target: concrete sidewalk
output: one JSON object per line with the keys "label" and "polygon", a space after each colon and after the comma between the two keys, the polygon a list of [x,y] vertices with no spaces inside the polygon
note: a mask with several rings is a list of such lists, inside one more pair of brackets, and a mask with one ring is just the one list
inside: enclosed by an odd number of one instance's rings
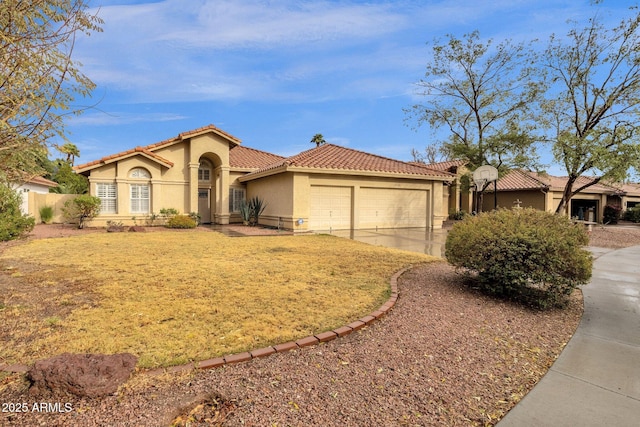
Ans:
{"label": "concrete sidewalk", "polygon": [[634,426],[640,425],[640,246],[612,251],[592,248],[595,259],[592,282],[582,288],[584,297],[584,313],[578,329],[560,356],[540,382],[498,423],[498,427],[523,426]]}

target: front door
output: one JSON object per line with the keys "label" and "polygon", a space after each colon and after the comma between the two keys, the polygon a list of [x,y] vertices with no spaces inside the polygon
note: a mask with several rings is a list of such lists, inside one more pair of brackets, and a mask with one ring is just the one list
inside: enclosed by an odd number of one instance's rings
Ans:
{"label": "front door", "polygon": [[198,212],[201,219],[201,223],[211,223],[211,216],[210,189],[206,188],[200,188],[198,191]]}

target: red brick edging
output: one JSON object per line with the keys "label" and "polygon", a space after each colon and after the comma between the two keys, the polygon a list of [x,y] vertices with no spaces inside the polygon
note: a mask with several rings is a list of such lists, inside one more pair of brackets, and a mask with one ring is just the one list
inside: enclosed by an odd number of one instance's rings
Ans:
{"label": "red brick edging", "polygon": [[[301,348],[327,342],[359,330],[387,314],[394,306],[399,296],[397,278],[413,267],[409,266],[400,270],[393,275],[390,280],[391,295],[387,301],[377,310],[349,324],[330,331],[320,333],[293,341],[288,342],[247,352],[227,355],[215,358],[167,368],[158,368],[144,372],[150,374],[158,374],[166,372],[175,372],[196,369],[213,369],[224,365],[248,361],[255,358],[266,357],[276,353],[282,353]],[[19,365],[4,366],[0,365],[0,371],[13,372],[25,372],[29,369],[26,365]]]}
{"label": "red brick edging", "polygon": [[248,361],[255,358],[266,357],[276,353],[282,353],[318,344],[342,337],[359,330],[387,314],[394,307],[399,296],[397,280],[401,275],[413,267],[409,266],[398,271],[391,277],[390,282],[391,294],[388,300],[378,309],[370,314],[359,319],[345,326],[340,327],[333,330],[320,333],[293,341],[288,342],[247,352],[233,354],[183,365],[174,366],[169,368],[158,368],[145,372],[148,374],[158,374],[166,372],[176,372],[197,369],[213,369],[226,365]]}

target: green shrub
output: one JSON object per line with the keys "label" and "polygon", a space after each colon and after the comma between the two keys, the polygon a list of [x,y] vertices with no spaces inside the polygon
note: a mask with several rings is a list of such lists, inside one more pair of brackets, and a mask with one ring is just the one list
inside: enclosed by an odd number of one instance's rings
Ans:
{"label": "green shrub", "polygon": [[625,215],[624,219],[635,223],[640,223],[640,205],[639,205],[627,210],[625,213]]}
{"label": "green shrub", "polygon": [[621,215],[622,208],[618,206],[614,205],[607,205],[604,207],[603,218],[603,224],[617,224],[618,220],[620,219]]}
{"label": "green shrub", "polygon": [[39,212],[42,223],[48,224],[51,223],[54,215],[54,211],[53,207],[49,206],[42,206],[39,210]]}
{"label": "green shrub", "polygon": [[168,217],[170,216],[174,216],[179,214],[179,212],[177,209],[173,208],[161,208],[160,210],[160,214]]}
{"label": "green shrub", "polygon": [[187,229],[196,227],[196,221],[188,215],[175,215],[168,220],[167,225],[168,228]]}
{"label": "green shrub", "polygon": [[521,301],[541,307],[562,306],[575,287],[587,283],[591,277],[592,261],[590,253],[582,247],[588,244],[588,236],[583,225],[574,225],[569,218],[533,209],[509,210],[503,209],[496,211],[468,217],[453,226],[447,237],[446,246],[446,258],[452,265],[466,270],[474,278],[473,283],[486,293]]}
{"label": "green shrub", "polygon": [[449,219],[452,220],[457,220],[455,221],[463,220],[467,215],[468,214],[464,211],[455,211],[451,210],[449,214]]}
{"label": "green shrub", "polygon": [[101,201],[98,197],[87,195],[81,195],[73,199],[68,200],[64,203],[64,207],[62,208],[63,214],[67,220],[74,221],[78,220],[78,228],[80,229],[84,228],[85,222],[97,216],[100,211]]}
{"label": "green shrub", "polygon": [[189,212],[189,217],[195,221],[196,225],[200,225],[201,221],[201,215],[197,212],[191,212],[190,214]]}
{"label": "green shrub", "polygon": [[6,184],[0,182],[0,241],[6,241],[19,238],[33,230],[35,223],[35,218],[23,215],[20,209],[22,201],[20,195]]}

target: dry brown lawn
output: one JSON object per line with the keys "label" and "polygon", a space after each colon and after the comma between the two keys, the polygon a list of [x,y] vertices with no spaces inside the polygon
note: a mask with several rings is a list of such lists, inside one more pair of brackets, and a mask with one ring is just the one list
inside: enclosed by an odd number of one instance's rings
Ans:
{"label": "dry brown lawn", "polygon": [[230,238],[217,233],[154,233],[101,233],[62,238],[35,240],[5,248],[0,258],[0,333],[5,338],[0,349],[0,364],[31,363],[35,360],[66,352],[118,353],[129,352],[139,356],[139,367],[169,366],[262,347],[296,339],[344,325],[378,308],[389,296],[389,278],[397,270],[408,265],[428,262],[436,259],[425,255],[382,248],[328,236],[286,236]]}

